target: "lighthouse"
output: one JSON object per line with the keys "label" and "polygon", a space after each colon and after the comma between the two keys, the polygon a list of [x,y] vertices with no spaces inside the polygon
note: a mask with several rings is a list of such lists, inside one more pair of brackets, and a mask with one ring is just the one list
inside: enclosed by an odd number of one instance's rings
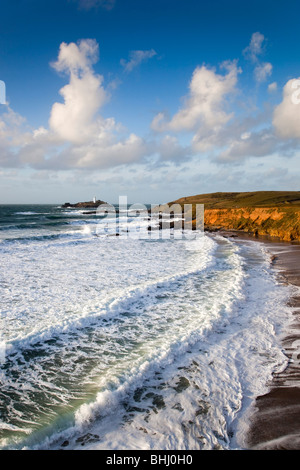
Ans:
{"label": "lighthouse", "polygon": [[95,205],[96,201],[96,196],[94,196],[93,198],[93,202]]}

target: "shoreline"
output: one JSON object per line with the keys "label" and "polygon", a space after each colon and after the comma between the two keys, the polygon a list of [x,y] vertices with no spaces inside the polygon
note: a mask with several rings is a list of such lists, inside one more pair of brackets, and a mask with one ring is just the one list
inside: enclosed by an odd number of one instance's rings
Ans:
{"label": "shoreline", "polygon": [[[287,367],[279,373],[274,374],[267,393],[256,398],[254,405],[250,411],[248,428],[245,438],[245,449],[250,450],[300,450],[300,325],[300,289],[290,299],[288,304],[292,309],[292,315],[290,323],[283,333],[282,344],[285,353],[289,361]],[[245,232],[226,230],[221,230],[217,232],[223,236],[241,241],[246,240],[252,240],[263,244],[271,256],[271,265],[283,283],[300,287],[300,242],[287,242],[262,236],[258,237]]]}

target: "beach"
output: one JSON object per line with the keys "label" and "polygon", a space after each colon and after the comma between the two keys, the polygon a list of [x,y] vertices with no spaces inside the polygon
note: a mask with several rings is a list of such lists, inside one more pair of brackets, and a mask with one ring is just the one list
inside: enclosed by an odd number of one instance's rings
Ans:
{"label": "beach", "polygon": [[[296,292],[288,303],[292,308],[292,316],[291,321],[282,337],[282,345],[289,360],[288,365],[282,372],[273,375],[273,381],[269,384],[270,390],[265,394],[257,397],[252,415],[250,419],[250,427],[245,441],[247,449],[268,450],[300,450],[300,376],[299,357],[300,335],[300,292]],[[247,239],[254,239],[263,244],[271,255],[271,263],[283,283],[288,283],[295,286],[300,287],[300,244],[283,242],[265,237],[257,238],[245,233],[238,232],[227,232],[223,235],[230,237],[238,237],[241,241]]]}
{"label": "beach", "polygon": [[[300,450],[300,381],[299,358],[300,330],[300,295],[295,295],[290,301],[293,308],[293,319],[286,336],[283,339],[283,346],[290,361],[287,368],[281,373],[275,375],[269,393],[258,398],[256,404],[258,411],[254,414],[252,424],[249,435],[249,442],[250,448],[265,449],[273,449]],[[273,262],[274,267],[280,271],[280,275],[288,282],[296,286],[300,286],[300,245],[291,245],[284,243],[271,243],[267,245],[269,250],[274,255]]]}

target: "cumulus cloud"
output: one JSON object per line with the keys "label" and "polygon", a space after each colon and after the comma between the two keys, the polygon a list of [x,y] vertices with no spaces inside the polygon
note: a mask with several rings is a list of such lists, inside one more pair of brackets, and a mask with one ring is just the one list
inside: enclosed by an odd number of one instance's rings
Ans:
{"label": "cumulus cloud", "polygon": [[58,59],[52,66],[58,71],[67,73],[70,78],[69,83],[61,89],[60,93],[64,99],[64,103],[55,103],[52,108],[49,122],[51,130],[64,141],[71,144],[47,163],[57,167],[66,168],[104,168],[139,161],[148,151],[148,147],[142,139],[132,133],[127,137],[117,137],[122,126],[115,122],[115,118],[104,118],[100,113],[101,109],[110,97],[103,85],[104,80],[102,76],[95,74],[92,66],[99,59],[98,43],[92,40],[83,40],[76,44],[72,43],[68,44],[63,43],[60,47]]}
{"label": "cumulus cloud", "polygon": [[226,113],[223,109],[224,101],[224,97],[233,91],[237,81],[237,76],[238,70],[235,63],[225,65],[229,72],[225,75],[218,75],[215,71],[204,66],[195,68],[189,87],[189,94],[185,100],[185,105],[168,121],[164,113],[160,113],[152,120],[152,129],[156,131],[181,131],[185,130],[189,131],[197,129],[201,125],[208,127],[213,127],[221,125],[225,123],[230,119],[231,115]]}
{"label": "cumulus cloud", "polygon": [[60,167],[63,169],[73,168],[84,169],[88,169],[107,168],[141,161],[141,158],[149,152],[149,146],[143,139],[133,133],[121,141],[111,137],[109,142],[106,140],[101,142],[93,141],[82,146],[74,146],[63,151],[52,163],[54,167]]}
{"label": "cumulus cloud", "polygon": [[103,85],[104,81],[103,77],[95,73],[93,67],[99,56],[98,44],[94,40],[86,39],[75,43],[61,43],[57,60],[50,64],[54,69],[68,77],[68,83],[59,90],[64,102],[55,102],[51,109],[49,120],[49,129],[42,127],[35,129],[24,128],[24,123],[21,117],[11,110],[0,121],[0,147],[3,151],[1,158],[4,166],[28,166],[39,170],[52,169],[82,169],[105,168],[138,161],[151,151],[151,146],[141,138],[132,133],[128,135],[122,125],[116,122],[113,117],[105,118],[101,113],[102,108],[110,97]]}
{"label": "cumulus cloud", "polygon": [[98,59],[98,44],[93,40],[81,40],[78,44],[72,43],[68,44],[64,43],[61,44],[57,61],[51,64],[54,69],[60,72],[64,72],[70,76],[70,82],[61,89],[60,93],[64,100],[64,103],[55,103],[52,107],[49,121],[50,129],[63,139],[75,143],[80,143],[92,137],[97,131],[98,123],[94,121],[95,115],[107,100],[107,95],[103,87],[103,77],[94,73],[92,66]]}
{"label": "cumulus cloud", "polygon": [[300,79],[291,79],[285,84],[283,91],[283,98],[281,103],[275,108],[273,118],[273,124],[275,129],[277,133],[281,138],[288,139],[299,139],[300,137]]}
{"label": "cumulus cloud", "polygon": [[135,68],[139,66],[142,62],[144,62],[157,55],[156,51],[153,49],[149,50],[135,50],[130,52],[129,56],[129,60],[121,59],[121,61],[120,62],[126,72],[130,72]]}
{"label": "cumulus cloud", "polygon": [[93,39],[84,39],[77,43],[72,42],[68,44],[64,42],[62,42],[59,49],[59,53],[57,61],[51,63],[51,66],[56,70],[60,72],[66,72],[73,73],[86,72],[90,71],[92,65],[98,61],[99,57],[99,47],[97,42]]}
{"label": "cumulus cloud", "polygon": [[162,112],[157,114],[153,120],[151,126],[154,131],[161,132],[170,131],[174,132],[191,131],[195,133],[193,140],[193,145],[199,150],[204,150],[212,145],[212,141],[218,132],[232,117],[234,113],[228,113],[225,109],[225,98],[230,94],[234,92],[237,81],[237,76],[240,70],[237,66],[236,62],[226,62],[222,66],[226,71],[225,75],[218,74],[215,70],[209,68],[204,65],[195,69],[192,76],[189,87],[189,93],[185,100],[183,107],[170,119]]}
{"label": "cumulus cloud", "polygon": [[[0,168],[33,168],[43,175],[60,170],[74,170],[83,174],[87,170],[115,168],[119,171],[122,165],[147,163],[159,168],[186,163],[192,158],[198,159],[203,155],[214,163],[235,164],[243,162],[246,158],[263,157],[281,152],[281,156],[290,156],[299,146],[300,130],[300,80],[289,81],[285,87],[282,101],[273,111],[270,106],[261,111],[246,108],[245,103],[238,109],[236,100],[234,111],[230,104],[238,92],[238,77],[241,72],[236,60],[224,62],[218,70],[204,65],[196,67],[189,82],[187,95],[183,99],[177,112],[170,116],[162,111],[154,116],[151,127],[154,132],[151,137],[143,138],[127,130],[112,117],[105,117],[104,109],[113,91],[113,86],[105,85],[104,77],[95,72],[95,65],[99,59],[99,48],[96,40],[84,39],[78,42],[61,43],[57,58],[50,66],[66,80],[60,91],[61,101],[57,100],[51,107],[48,127],[41,126],[34,129],[30,128],[24,119],[7,106],[5,113],[0,114]],[[256,32],[252,37],[248,52],[256,71],[256,81],[263,82],[271,75],[272,67],[271,63],[259,61],[263,52],[264,36]],[[147,51],[133,51],[127,60],[122,63],[125,71],[130,72],[142,62],[156,56],[154,49]],[[269,93],[277,89],[277,85],[275,81],[268,86]]]}

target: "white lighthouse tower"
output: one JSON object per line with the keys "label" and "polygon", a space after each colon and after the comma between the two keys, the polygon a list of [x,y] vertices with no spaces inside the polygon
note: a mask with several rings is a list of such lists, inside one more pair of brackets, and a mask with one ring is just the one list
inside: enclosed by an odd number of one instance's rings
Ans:
{"label": "white lighthouse tower", "polygon": [[94,196],[93,199],[93,203],[96,203],[96,196]]}

